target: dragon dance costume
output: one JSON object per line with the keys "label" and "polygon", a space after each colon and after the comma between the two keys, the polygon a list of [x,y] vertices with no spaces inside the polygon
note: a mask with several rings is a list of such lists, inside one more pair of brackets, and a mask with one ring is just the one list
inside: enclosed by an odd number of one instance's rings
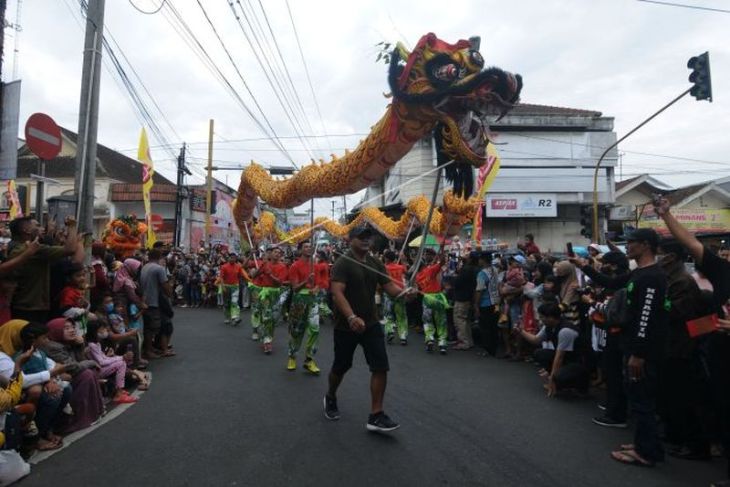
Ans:
{"label": "dragon dance costume", "polygon": [[[396,334],[404,345],[407,341],[408,327],[405,302],[403,299],[393,299],[387,293],[383,293],[384,299],[385,328],[387,339],[390,342]],[[392,280],[399,288],[403,289],[404,285],[403,279],[406,269],[405,265],[394,263],[387,263],[385,267]]]}
{"label": "dragon dance costume", "polygon": [[306,333],[305,358],[304,367],[311,372],[317,374],[319,370],[313,360],[317,350],[318,340],[320,330],[319,315],[319,309],[314,283],[310,278],[311,262],[306,258],[302,257],[292,264],[289,270],[289,282],[294,286],[307,282],[302,288],[296,291],[292,289],[292,296],[288,314],[289,328],[290,337],[288,350],[289,358],[288,369],[293,370],[296,366],[296,356],[300,349]]}
{"label": "dragon dance costume", "polygon": [[447,342],[447,323],[446,312],[449,306],[446,296],[443,294],[439,277],[440,275],[442,266],[440,262],[436,262],[423,268],[416,276],[416,282],[420,290],[423,294],[422,316],[425,339],[428,351],[432,351],[437,337],[439,349],[443,355],[446,352]]}

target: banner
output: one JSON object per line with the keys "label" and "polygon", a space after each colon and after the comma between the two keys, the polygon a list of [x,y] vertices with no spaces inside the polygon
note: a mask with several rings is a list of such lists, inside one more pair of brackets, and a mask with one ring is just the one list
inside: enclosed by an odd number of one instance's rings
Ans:
{"label": "banner", "polygon": [[142,179],[142,183],[143,199],[145,211],[145,220],[147,227],[146,247],[150,250],[157,239],[152,225],[151,216],[152,218],[150,195],[153,184],[154,166],[150,154],[149,145],[146,130],[142,127],[138,151],[138,160],[143,164]]}
{"label": "banner", "polygon": [[[693,234],[717,234],[730,233],[730,209],[699,209],[672,209],[671,211],[677,221]],[[639,228],[652,228],[662,236],[669,236],[670,233],[663,220],[657,216],[653,209],[649,206],[644,210],[638,223]]]}
{"label": "banner", "polygon": [[476,187],[478,188],[477,195],[482,203],[477,208],[473,223],[472,241],[478,245],[482,239],[482,219],[484,203],[484,196],[493,183],[499,171],[501,162],[498,152],[494,144],[490,143],[487,146],[487,163],[478,169]]}
{"label": "banner", "polygon": [[557,217],[557,195],[553,193],[504,194],[494,193],[486,196],[486,216],[492,218],[512,218],[521,217],[542,218]]}
{"label": "banner", "polygon": [[16,188],[15,180],[8,180],[7,183],[7,197],[9,209],[9,219],[12,220],[18,217],[23,217],[22,206],[21,206]]}

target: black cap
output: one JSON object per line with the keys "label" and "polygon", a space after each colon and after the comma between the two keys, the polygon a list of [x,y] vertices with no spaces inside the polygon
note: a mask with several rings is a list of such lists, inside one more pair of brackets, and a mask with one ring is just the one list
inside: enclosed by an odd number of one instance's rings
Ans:
{"label": "black cap", "polygon": [[620,251],[610,251],[603,254],[601,258],[601,262],[607,264],[612,264],[617,266],[621,266],[624,264],[628,265],[628,259],[624,253]]}
{"label": "black cap", "polygon": [[659,241],[659,236],[655,230],[648,228],[639,228],[630,232],[625,235],[625,241],[642,241],[647,243],[653,248],[657,248]]}
{"label": "black cap", "polygon": [[358,225],[351,229],[348,234],[349,239],[358,238],[364,238],[372,236],[374,233],[373,229],[367,225]]}

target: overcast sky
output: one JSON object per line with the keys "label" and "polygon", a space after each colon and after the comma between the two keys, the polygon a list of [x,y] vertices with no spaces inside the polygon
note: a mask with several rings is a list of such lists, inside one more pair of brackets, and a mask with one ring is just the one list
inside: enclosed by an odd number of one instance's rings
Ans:
{"label": "overcast sky", "polygon": [[[670,184],[681,185],[730,175],[730,80],[730,14],[658,5],[635,0],[433,1],[395,1],[289,0],[322,116],[318,118],[284,0],[261,0],[308,119],[302,132],[306,135],[331,135],[308,139],[317,155],[352,148],[381,116],[387,103],[386,65],[375,62],[378,42],[402,41],[411,47],[423,33],[433,32],[448,42],[478,34],[482,39],[481,51],[487,63],[521,74],[524,79],[523,102],[596,110],[614,118],[618,137],[688,87],[686,61],[691,56],[709,50],[711,55],[714,103],[698,102],[688,96],[621,145],[624,175],[647,172]],[[190,161],[201,175],[207,153],[208,119],[215,119],[215,159],[218,166],[238,166],[253,159],[267,165],[289,165],[289,160],[268,141],[228,142],[263,137],[262,132],[176,32],[168,7],[153,15],[141,14],[126,0],[106,0],[106,26],[168,120],[170,128],[145,94],[147,102],[173,148],[152,151],[158,170],[174,180],[174,154],[183,140],[190,144]],[[62,126],[77,131],[83,40],[78,0],[23,0],[17,72],[22,79],[21,126],[33,112],[47,112]],[[279,136],[292,137],[296,134],[275,96],[226,0],[200,0],[254,95]],[[135,157],[141,123],[117,79],[105,68],[102,75],[99,142]],[[249,107],[255,106],[202,13],[197,0],[169,0]],[[296,138],[287,138],[283,145],[298,165],[308,162],[309,154]],[[6,53],[3,80],[11,80],[15,32],[6,29]],[[693,5],[730,9],[726,0],[686,0]],[[220,171],[215,176],[236,187],[240,171]],[[132,0],[138,8],[150,11],[160,6],[160,0]],[[268,31],[257,1],[242,0],[234,5],[254,5],[263,29]],[[330,200],[317,201],[318,213],[330,214]],[[8,21],[15,22],[15,2],[9,1]],[[151,136],[152,146],[161,143]]]}

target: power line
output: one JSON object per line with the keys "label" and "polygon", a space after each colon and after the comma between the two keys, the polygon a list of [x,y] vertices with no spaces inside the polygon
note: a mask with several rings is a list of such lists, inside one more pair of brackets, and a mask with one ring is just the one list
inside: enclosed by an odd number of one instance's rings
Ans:
{"label": "power line", "polygon": [[[275,48],[287,79],[295,100],[300,110],[304,120],[310,133],[314,131],[297,89],[291,78],[290,73],[283,55],[280,48],[275,34],[274,33],[270,23],[263,4],[261,0],[257,0],[260,9],[262,13]],[[246,2],[253,13],[254,19],[258,25],[259,23],[258,19],[255,13],[255,10],[251,4],[250,0],[246,0]],[[240,7],[242,7],[240,0],[236,0]],[[266,36],[263,32],[262,36],[266,42]],[[318,150],[322,152],[321,148],[317,145]]]}
{"label": "power line", "polygon": [[140,12],[147,15],[152,15],[158,13],[164,6],[167,1],[168,0],[162,0],[160,5],[155,10],[151,11],[145,11],[141,9],[134,4],[132,0],[129,0],[129,2],[132,6],[133,7]]}
{"label": "power line", "polygon": [[312,97],[314,101],[321,127],[325,135],[328,146],[332,152],[333,151],[330,140],[327,136],[327,131],[325,126],[316,94],[313,86],[308,68],[301,45],[298,33],[291,9],[288,0],[285,0],[285,2],[294,33],[296,41],[305,72],[307,81],[309,86]]}
{"label": "power line", "polygon": [[[247,91],[273,135],[272,141],[275,140],[275,144],[288,159],[296,168],[296,164],[289,154],[278,139],[276,132],[266,116],[257,100],[250,89],[229,51],[207,13],[200,0],[197,2],[207,21],[232,64]],[[264,132],[267,136],[269,134],[258,119],[243,101],[219,69],[211,59],[211,62],[214,66],[217,72],[226,80],[226,84],[232,89],[248,113]],[[198,40],[193,36],[197,44],[202,48]]]}
{"label": "power line", "polygon": [[[241,11],[251,31],[252,35],[250,37],[243,25],[232,0],[228,0],[229,7],[256,60],[275,96],[296,134],[302,134],[303,130],[285,94],[280,82],[267,58],[265,58],[263,62],[258,52],[264,50],[244,10]],[[309,149],[304,139],[299,139],[302,146]],[[309,154],[310,158],[315,159],[310,149]],[[252,36],[257,45],[251,40]],[[264,66],[265,62],[269,70]],[[270,69],[271,75],[269,73]]]}
{"label": "power line", "polygon": [[724,13],[730,13],[730,10],[727,10],[714,8],[698,6],[668,2],[653,0],[639,0],[637,1],[648,3],[659,4],[661,5],[677,7],[693,9],[709,11]]}

